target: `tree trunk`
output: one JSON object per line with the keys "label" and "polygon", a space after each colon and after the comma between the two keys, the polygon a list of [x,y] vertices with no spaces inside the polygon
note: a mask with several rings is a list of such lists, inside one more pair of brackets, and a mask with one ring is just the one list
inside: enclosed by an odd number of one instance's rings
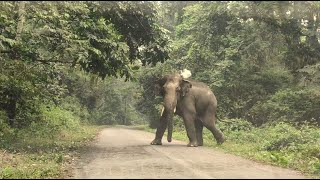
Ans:
{"label": "tree trunk", "polygon": [[16,95],[10,93],[9,96],[10,96],[9,103],[8,101],[7,106],[5,110],[7,114],[8,118],[8,122],[10,127],[14,127],[15,120],[16,114],[16,109],[17,99]]}
{"label": "tree trunk", "polygon": [[25,5],[26,1],[20,1],[18,7],[18,19],[17,28],[16,39],[15,37],[16,41],[21,41],[21,34],[22,32],[25,19]]}

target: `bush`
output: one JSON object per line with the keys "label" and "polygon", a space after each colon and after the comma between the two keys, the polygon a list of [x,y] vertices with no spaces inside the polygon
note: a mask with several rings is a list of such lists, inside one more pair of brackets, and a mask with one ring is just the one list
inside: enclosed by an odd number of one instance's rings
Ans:
{"label": "bush", "polygon": [[6,113],[4,111],[0,111],[0,147],[7,146],[9,146],[10,142],[12,142],[14,140],[15,136],[15,129],[9,127],[9,126],[6,121],[7,119]]}
{"label": "bush", "polygon": [[280,123],[275,125],[275,127],[269,127],[269,138],[270,140],[263,145],[262,146],[262,150],[272,151],[273,150],[278,150],[286,148],[299,144],[303,144],[307,142],[304,138],[302,134],[302,132],[290,125],[285,123]]}
{"label": "bush", "polygon": [[253,125],[248,121],[243,119],[237,118],[233,119],[224,119],[220,121],[218,121],[218,125],[222,132],[223,131],[250,131],[252,129]]}
{"label": "bush", "polygon": [[303,152],[306,156],[310,157],[311,156],[315,157],[320,156],[319,152],[320,148],[319,144],[320,144],[319,134],[320,132],[317,128],[306,126],[302,126],[297,128],[287,123],[280,122],[274,126],[272,125],[267,127],[267,131],[269,135],[268,141],[265,142],[261,147],[262,150],[272,151],[277,150],[287,149],[288,151]]}
{"label": "bush", "polygon": [[270,121],[284,121],[289,122],[295,124],[301,124],[307,122],[315,123],[320,125],[320,94],[318,90],[314,89],[301,89],[299,90],[289,89],[279,91],[275,94],[268,100],[264,102],[259,102],[251,109],[249,115],[251,123],[252,122],[255,124],[260,125]]}
{"label": "bush", "polygon": [[80,102],[76,97],[72,96],[66,96],[62,102],[60,106],[65,110],[72,112],[73,115],[79,117],[81,122],[87,122],[89,118],[90,115],[86,107],[80,103]]}
{"label": "bush", "polygon": [[73,129],[80,126],[80,119],[79,117],[74,115],[71,111],[66,110],[62,108],[53,106],[53,107],[48,108],[44,107],[41,108],[44,119],[43,123],[39,123],[44,125],[50,129]]}

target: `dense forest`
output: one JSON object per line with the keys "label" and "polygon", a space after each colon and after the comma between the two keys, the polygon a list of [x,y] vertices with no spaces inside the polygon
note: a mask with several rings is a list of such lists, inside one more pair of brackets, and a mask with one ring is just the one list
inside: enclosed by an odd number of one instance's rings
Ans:
{"label": "dense forest", "polygon": [[[84,134],[91,136],[97,125],[146,125],[150,128],[156,128],[159,122],[162,100],[156,89],[155,81],[163,75],[187,68],[192,72],[192,78],[206,83],[214,92],[218,101],[218,125],[226,135],[230,144],[253,144],[255,156],[251,150],[235,151],[260,160],[265,161],[315,174],[320,174],[320,3],[316,1],[167,1],[160,2],[144,1],[121,2],[117,1],[42,2],[38,1],[1,1],[0,9],[0,153],[31,152],[37,157],[38,150],[58,153],[67,146],[72,149],[67,140],[61,144],[50,141],[64,137],[69,137],[70,132],[79,133],[78,140]],[[61,173],[58,167],[28,171],[12,165],[12,159],[8,158],[0,167],[0,177],[59,177]],[[175,116],[174,123],[174,132],[183,134],[184,128],[183,121]],[[56,163],[65,162],[64,156],[56,154],[45,158]],[[228,144],[221,148],[228,149]],[[207,137],[212,141],[214,137]]]}

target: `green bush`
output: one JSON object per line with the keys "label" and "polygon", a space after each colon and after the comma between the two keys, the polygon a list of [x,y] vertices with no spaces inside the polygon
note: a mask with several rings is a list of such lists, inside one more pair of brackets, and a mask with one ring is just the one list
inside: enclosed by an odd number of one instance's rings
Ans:
{"label": "green bush", "polygon": [[64,109],[56,106],[52,106],[54,107],[46,108],[48,107],[43,107],[41,108],[43,117],[44,119],[45,126],[49,128],[50,129],[73,129],[80,126],[80,119],[77,115],[76,117],[73,112]]}
{"label": "green bush", "polygon": [[83,122],[87,122],[89,118],[90,115],[86,107],[80,103],[80,102],[76,97],[72,96],[66,96],[62,102],[60,106],[62,108],[68,111],[72,112],[73,115],[79,117],[82,123]]}
{"label": "green bush", "polygon": [[59,176],[60,167],[57,165],[56,165],[52,167],[41,168],[43,167],[35,168],[30,167],[29,166],[30,170],[27,169],[22,167],[17,168],[11,167],[6,167],[1,170],[0,171],[0,177],[2,177],[5,179],[29,179],[38,178],[57,177],[58,174]]}
{"label": "green bush", "polygon": [[10,141],[11,142],[14,140],[15,136],[16,129],[12,128],[10,128],[7,122],[7,117],[5,112],[4,111],[0,111],[0,147],[5,147],[10,145]]}
{"label": "green bush", "polygon": [[[174,116],[173,117],[173,121],[174,129],[179,129],[177,130],[185,129],[185,127],[184,122],[182,118],[176,115]],[[158,119],[160,119],[160,114],[159,117]]]}
{"label": "green bush", "polygon": [[320,125],[320,94],[318,90],[314,89],[301,89],[297,90],[291,89],[286,89],[277,92],[268,100],[264,102],[259,102],[251,109],[249,114],[250,120],[252,123],[260,125],[272,121],[284,121],[289,122],[295,124],[301,124],[306,122],[313,123]]}
{"label": "green bush", "polygon": [[233,119],[224,119],[220,121],[218,121],[218,125],[222,132],[223,131],[250,131],[252,129],[253,125],[248,121],[240,118],[237,118]]}
{"label": "green bush", "polygon": [[114,125],[118,124],[118,122],[116,118],[117,115],[114,113],[106,110],[104,111],[100,111],[96,110],[95,112],[94,110],[92,114],[91,112],[91,118],[90,116],[91,121],[97,123],[95,124],[104,125]]}
{"label": "green bush", "polygon": [[302,152],[302,154],[308,157],[315,157],[320,158],[320,141],[319,136],[320,130],[314,127],[308,126],[301,126],[298,128],[286,123],[281,122],[277,124],[269,126],[265,128],[269,135],[266,142],[261,145],[261,150],[273,151],[276,150],[282,150],[284,149],[291,152]]}
{"label": "green bush", "polygon": [[280,150],[285,148],[289,148],[290,146],[294,146],[306,143],[307,141],[303,135],[302,131],[297,129],[292,126],[288,124],[284,123],[280,122],[282,123],[277,124],[273,127],[269,127],[269,137],[268,139],[269,141],[262,145],[262,150],[272,151],[275,150]]}

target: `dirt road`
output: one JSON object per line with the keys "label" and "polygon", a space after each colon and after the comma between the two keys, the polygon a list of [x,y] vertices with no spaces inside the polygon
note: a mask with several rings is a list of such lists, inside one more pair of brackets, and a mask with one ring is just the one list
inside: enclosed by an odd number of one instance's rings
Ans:
{"label": "dirt road", "polygon": [[87,152],[81,156],[77,163],[74,173],[74,178],[102,178],[106,179],[111,178],[144,178],[176,178],[180,179],[187,178],[200,178],[204,179],[211,178],[279,178],[277,179],[286,178],[306,178],[298,172],[290,170],[261,164],[219,151],[206,147],[187,147],[185,142],[178,141],[174,140],[170,143],[166,142],[166,138],[163,138],[163,146],[151,146],[149,143],[154,139],[154,134],[142,131],[125,128],[108,128],[103,130],[89,148]]}

